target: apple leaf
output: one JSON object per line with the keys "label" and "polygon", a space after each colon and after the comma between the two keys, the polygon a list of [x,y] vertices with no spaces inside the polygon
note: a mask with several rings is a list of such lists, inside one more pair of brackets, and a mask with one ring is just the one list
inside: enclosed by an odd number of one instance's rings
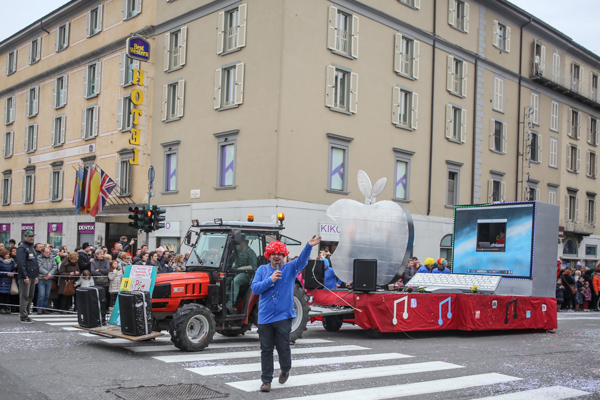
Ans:
{"label": "apple leaf", "polygon": [[380,195],[383,191],[385,187],[387,182],[387,178],[382,178],[377,181],[373,187],[372,192],[372,197],[374,198]]}
{"label": "apple leaf", "polygon": [[359,188],[362,194],[368,199],[369,199],[373,196],[371,194],[372,190],[372,185],[370,180],[368,176],[364,171],[360,170],[359,170],[357,178]]}

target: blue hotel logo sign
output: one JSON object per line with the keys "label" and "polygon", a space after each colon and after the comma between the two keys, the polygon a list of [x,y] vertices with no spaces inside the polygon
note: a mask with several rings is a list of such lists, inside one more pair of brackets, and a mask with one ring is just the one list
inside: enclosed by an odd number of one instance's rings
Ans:
{"label": "blue hotel logo sign", "polygon": [[148,41],[140,37],[132,37],[127,39],[126,47],[127,55],[131,58],[147,62],[150,58],[150,50],[151,46]]}

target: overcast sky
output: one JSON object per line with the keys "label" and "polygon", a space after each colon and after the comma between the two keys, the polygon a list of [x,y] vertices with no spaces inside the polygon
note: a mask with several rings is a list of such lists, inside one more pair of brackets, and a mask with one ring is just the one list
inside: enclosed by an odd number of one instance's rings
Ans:
{"label": "overcast sky", "polygon": [[[514,4],[554,27],[588,49],[600,55],[600,25],[597,18],[600,13],[600,0],[573,0],[569,1],[559,0],[511,0]],[[63,0],[0,0],[0,40],[3,40],[69,1]]]}

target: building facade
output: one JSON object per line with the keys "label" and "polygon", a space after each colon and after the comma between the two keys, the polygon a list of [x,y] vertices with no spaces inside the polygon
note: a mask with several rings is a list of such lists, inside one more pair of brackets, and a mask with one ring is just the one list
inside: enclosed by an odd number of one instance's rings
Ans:
{"label": "building facade", "polygon": [[[149,164],[156,168],[154,203],[167,209],[167,228],[151,234],[150,246],[164,245],[177,249],[192,219],[245,219],[251,212],[257,221],[273,221],[278,212],[286,213],[286,234],[302,240],[318,233],[333,246],[338,239],[337,225],[324,214],[328,206],[343,197],[363,202],[355,176],[362,169],[375,181],[385,176],[388,185],[378,199],[395,201],[408,208],[415,222],[415,256],[450,258],[453,206],[532,199],[560,206],[560,228],[557,256],[568,262],[598,263],[600,236],[595,221],[600,105],[598,97],[600,58],[550,26],[508,2],[485,0],[299,0],[293,1],[177,0],[159,1],[141,0],[114,0],[101,2],[72,2],[57,11],[74,26],[77,18],[81,39],[70,39],[70,46],[51,58],[53,40],[63,22],[56,19],[47,35],[35,24],[0,44],[0,51],[15,72],[1,78],[0,95],[7,105],[16,104],[15,122],[6,123],[6,131],[15,131],[14,155],[3,158],[5,175],[11,180],[12,201],[1,209],[0,219],[18,225],[28,210],[68,209],[73,176],[65,169],[64,199],[57,203],[45,199],[46,187],[36,188],[33,206],[19,203],[21,186],[32,169],[54,171],[53,160],[27,163],[30,155],[25,149],[25,129],[41,116],[28,116],[30,87],[54,80],[62,73],[83,75],[91,63],[102,60],[102,88],[95,98],[72,94],[90,89],[69,84],[68,106],[83,110],[99,103],[99,136],[90,140],[81,137],[79,116],[68,114],[70,140],[63,145],[69,148],[97,142],[95,163],[111,172],[132,154],[130,112],[134,105],[128,96],[133,89],[124,82],[122,54],[126,36],[139,31],[153,42],[152,60],[141,67],[146,71],[139,166],[132,166],[132,203],[145,203],[145,175]],[[31,77],[22,59],[33,52],[37,35],[42,37],[41,63],[55,62]],[[98,4],[104,7],[103,31],[89,39],[82,27]],[[68,216],[98,225],[125,222],[125,211],[95,218]],[[80,155],[64,159],[64,167],[84,163]],[[55,150],[46,143],[30,154],[37,156]],[[48,121],[64,112],[51,106],[46,112]],[[49,122],[39,122],[45,131],[45,140],[52,140]],[[37,96],[51,97],[48,83]],[[142,13],[125,17],[137,9]]]}
{"label": "building facade", "polygon": [[[556,256],[596,265],[599,240],[595,219],[596,154],[598,117],[597,74],[600,59],[558,31],[520,9],[505,1],[419,0],[382,1],[314,0],[281,2],[265,1],[157,2],[155,92],[152,113],[162,118],[154,120],[151,158],[162,188],[155,201],[167,207],[167,220],[178,223],[181,238],[191,219],[244,219],[249,212],[262,221],[271,221],[279,211],[287,214],[288,235],[301,238],[320,233],[329,241],[336,242],[336,224],[324,215],[328,205],[343,197],[363,201],[355,179],[358,171],[365,170],[374,181],[385,176],[389,184],[377,200],[394,200],[406,206],[415,220],[415,256],[450,257],[453,205],[534,199],[558,205],[561,209],[561,233]],[[178,243],[158,230],[153,236],[155,243]]]}
{"label": "building facade", "polygon": [[[154,24],[156,4],[151,0],[120,0],[87,1],[74,0],[0,43],[1,59],[6,60],[6,71],[0,75],[0,100],[4,106],[3,156],[0,160],[2,175],[0,215],[1,240],[7,243],[10,237],[20,242],[23,230],[32,229],[36,234],[36,242],[66,245],[70,251],[83,242],[112,245],[122,234],[137,236],[127,225],[127,203],[142,203],[147,191],[146,177],[149,158],[151,120],[145,108],[152,100],[151,63],[140,63],[128,58],[124,52],[127,37],[133,32],[145,35],[145,27]],[[93,166],[106,172],[118,185],[114,198],[97,218],[82,214],[77,215],[72,204],[76,170],[81,166]],[[142,111],[135,126],[124,109],[134,87],[142,91],[143,102],[135,106]],[[134,68],[148,72],[142,85],[133,84]],[[139,145],[131,145],[131,128],[139,130]]]}

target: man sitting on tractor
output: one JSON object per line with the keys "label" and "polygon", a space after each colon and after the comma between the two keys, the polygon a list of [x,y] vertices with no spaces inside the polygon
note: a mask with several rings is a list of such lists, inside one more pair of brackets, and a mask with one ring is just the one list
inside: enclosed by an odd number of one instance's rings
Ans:
{"label": "man sitting on tractor", "polygon": [[279,241],[272,242],[266,247],[264,256],[271,262],[258,268],[251,286],[254,294],[260,295],[258,314],[258,329],[261,351],[262,384],[260,390],[265,393],[270,391],[274,372],[273,355],[273,349],[275,345],[278,352],[280,367],[279,383],[283,384],[287,381],[291,367],[291,360],[290,337],[292,322],[296,315],[294,307],[294,297],[295,277],[306,267],[313,246],[320,243],[322,237],[313,236],[308,242],[297,259],[284,264],[284,259],[289,253],[285,245]]}
{"label": "man sitting on tractor", "polygon": [[[249,242],[247,238],[243,238],[239,245],[233,246],[233,255],[232,260],[235,260],[231,269],[236,270],[257,270],[257,255],[249,246]],[[250,284],[250,274],[244,273],[238,273],[233,279],[229,278],[230,283],[228,295],[229,296],[227,306],[229,313],[235,313],[235,306],[241,287]]]}

